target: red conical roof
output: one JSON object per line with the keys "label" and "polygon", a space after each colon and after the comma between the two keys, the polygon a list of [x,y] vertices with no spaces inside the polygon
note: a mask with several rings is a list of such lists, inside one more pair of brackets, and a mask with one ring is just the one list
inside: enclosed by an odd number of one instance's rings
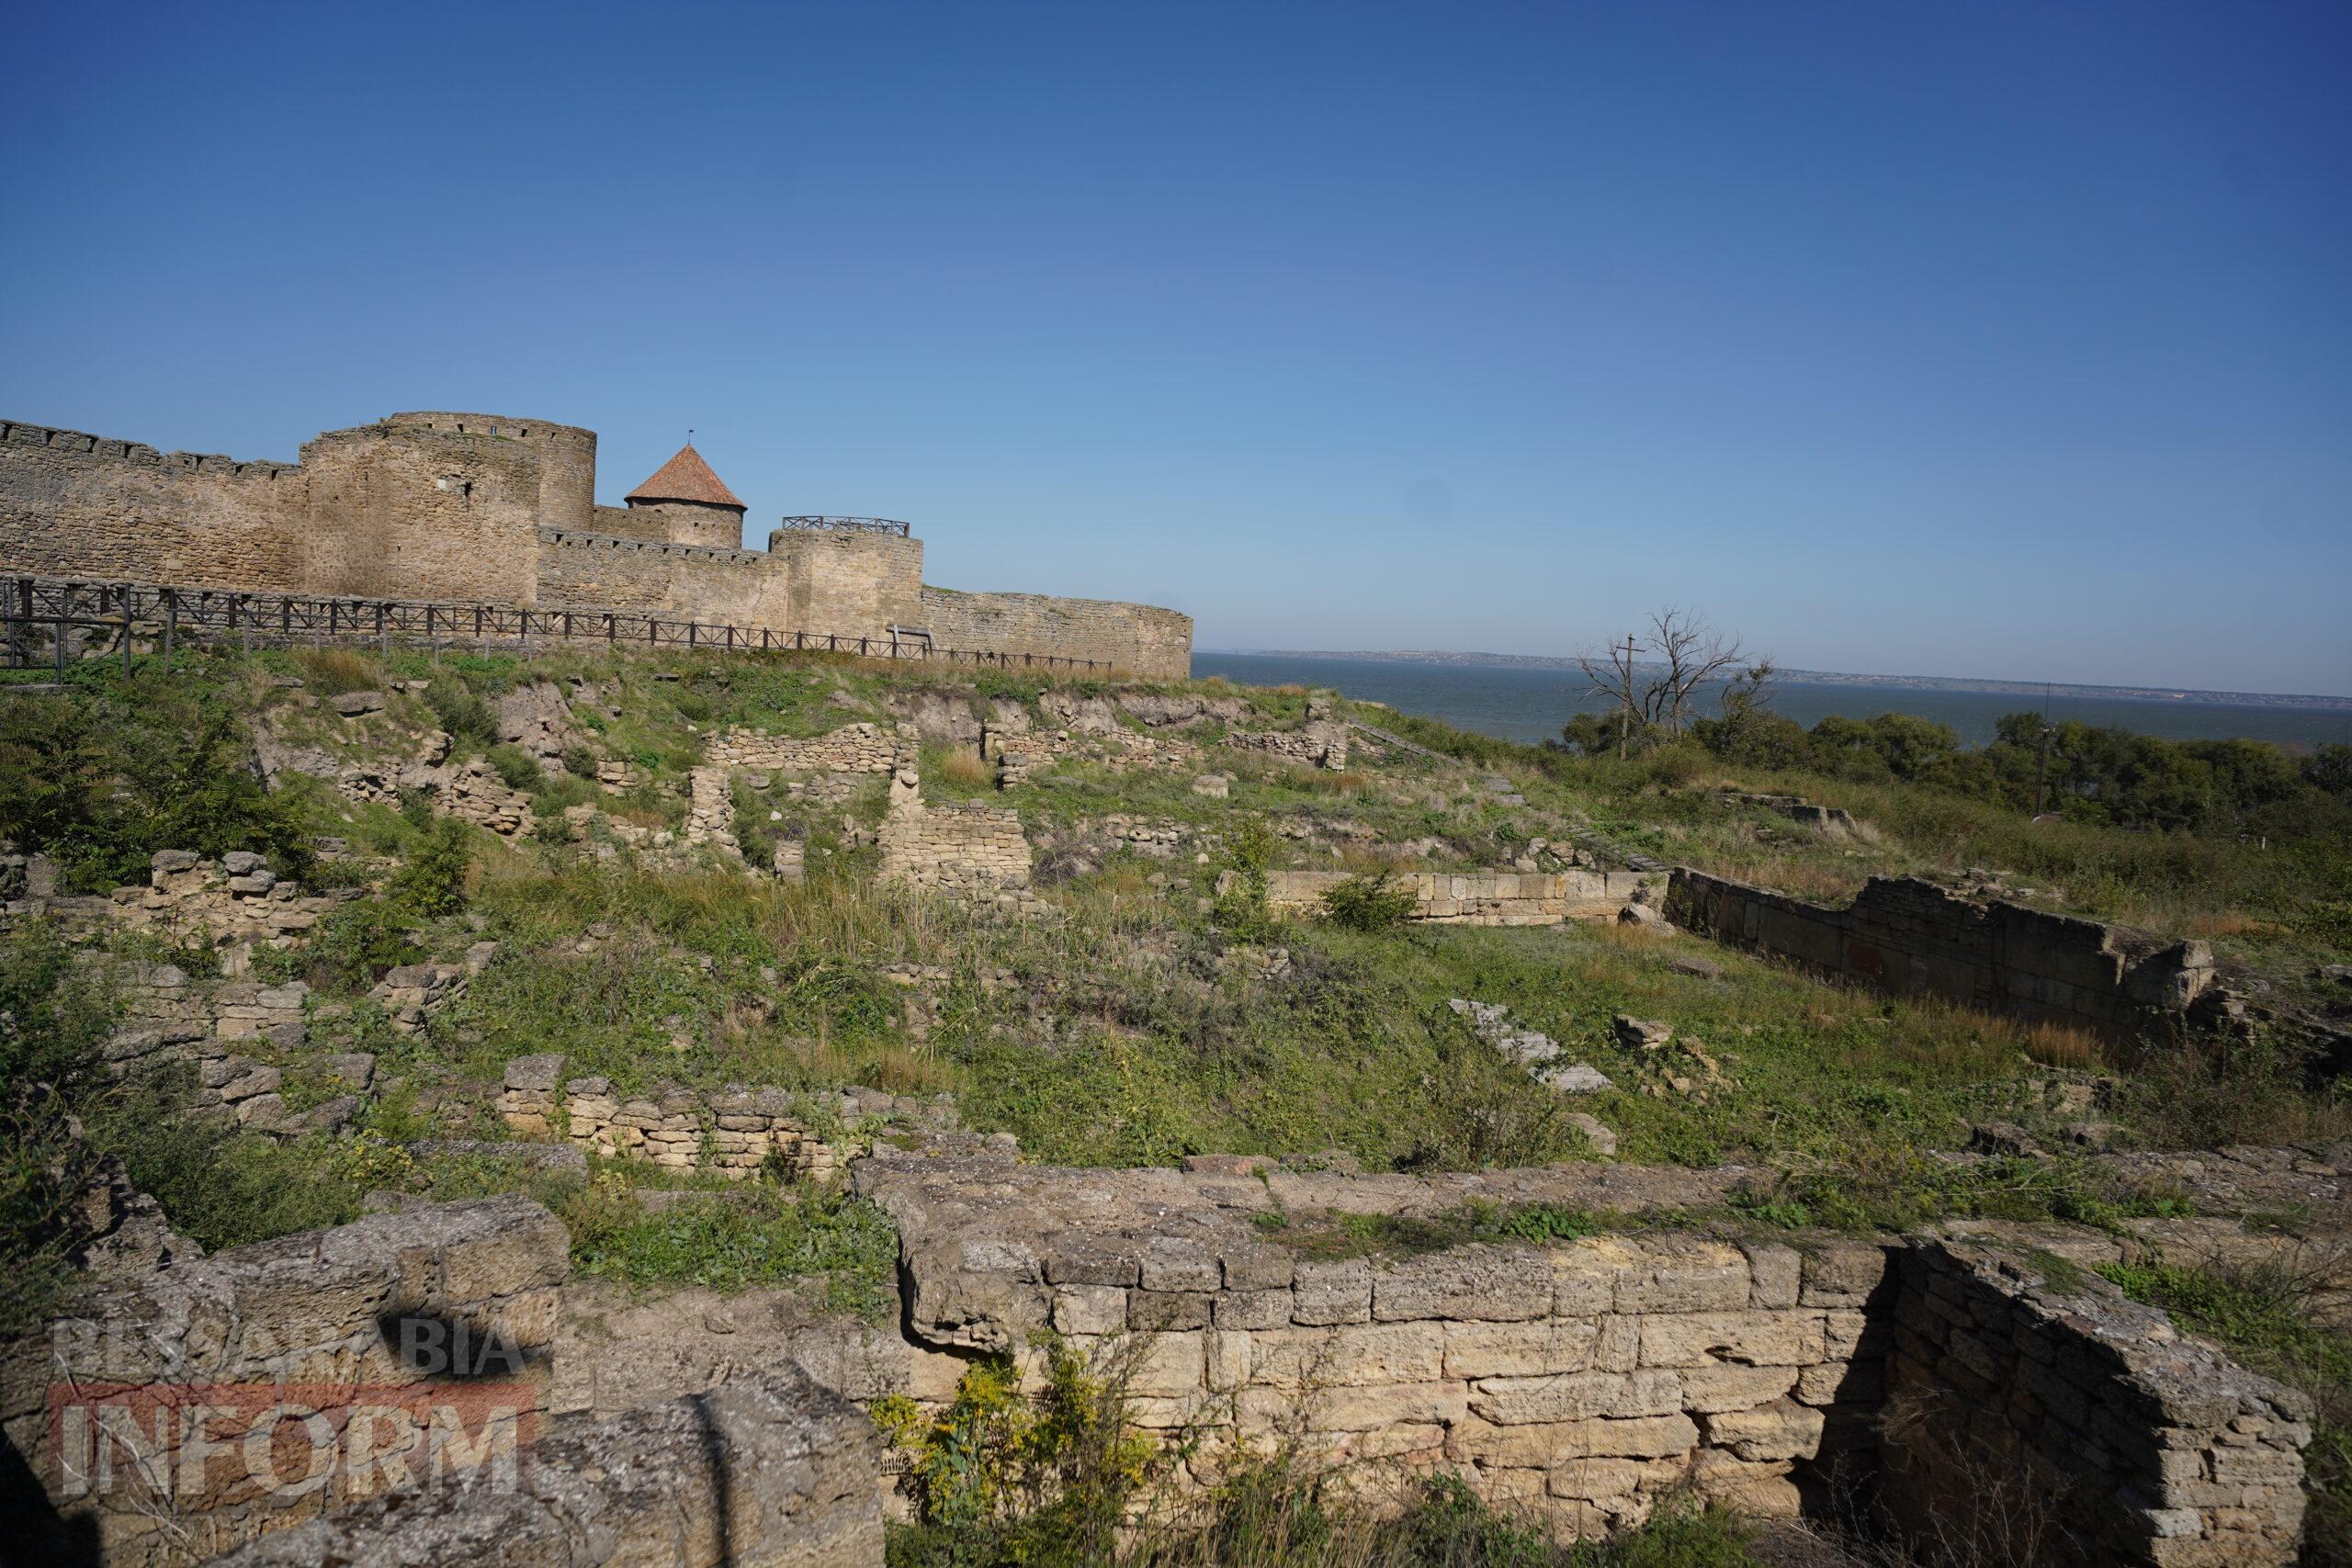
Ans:
{"label": "red conical roof", "polygon": [[723,483],[690,442],[625,498],[628,502],[681,501],[747,511],[745,504]]}

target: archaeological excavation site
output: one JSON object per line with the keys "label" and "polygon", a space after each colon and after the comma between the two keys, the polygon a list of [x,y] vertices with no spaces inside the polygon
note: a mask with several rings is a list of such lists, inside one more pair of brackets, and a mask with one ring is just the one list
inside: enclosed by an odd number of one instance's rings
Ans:
{"label": "archaeological excavation site", "polygon": [[[2247,1568],[2342,1562],[2352,1536],[2352,975],[2324,872],[2245,872],[2245,844],[2056,822],[2030,830],[1901,784],[1769,770],[1684,747],[1626,759],[1499,742],[1329,692],[1189,680],[1189,625],[1163,611],[933,590],[902,533],[788,526],[766,557],[738,549],[742,507],[690,447],[620,509],[594,505],[587,433],[447,414],[336,432],[267,473],[13,424],[0,444],[12,605],[0,691],[0,1025],[6,1265],[0,1411],[9,1561],[135,1567],[1126,1564]],[[362,515],[406,485],[414,526]]]}

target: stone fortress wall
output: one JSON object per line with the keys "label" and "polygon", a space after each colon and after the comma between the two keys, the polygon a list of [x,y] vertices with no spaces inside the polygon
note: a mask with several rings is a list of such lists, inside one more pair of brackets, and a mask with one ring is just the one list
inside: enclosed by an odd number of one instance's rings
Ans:
{"label": "stone fortress wall", "polygon": [[594,501],[596,434],[585,429],[496,415],[433,412],[393,414],[373,424],[320,434],[292,464],[182,453],[42,425],[0,422],[0,573],[209,588],[673,614],[702,621],[854,637],[927,633],[934,648],[1098,660],[1134,675],[1177,679],[1190,674],[1191,619],[1176,612],[1129,604],[1026,594],[963,593],[922,583],[922,542],[899,534],[779,527],[763,551],[737,548],[731,513],[708,507],[600,505]]}

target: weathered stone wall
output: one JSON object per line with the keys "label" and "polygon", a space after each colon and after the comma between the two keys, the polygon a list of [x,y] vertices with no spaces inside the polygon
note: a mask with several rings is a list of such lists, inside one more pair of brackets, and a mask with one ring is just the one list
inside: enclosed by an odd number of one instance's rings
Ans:
{"label": "weathered stone wall", "polygon": [[1159,679],[1188,679],[1191,673],[1192,618],[1174,611],[1137,604],[1020,593],[968,592],[924,585],[914,623],[928,627],[937,647],[1045,654],[1102,660],[1119,672]]}
{"label": "weathered stone wall", "polygon": [[1088,1351],[1105,1352],[1117,1337],[1149,1335],[1133,1386],[1137,1420],[1149,1428],[1205,1426],[1211,1461],[1227,1437],[1297,1436],[1311,1452],[1451,1465],[1492,1500],[1532,1506],[1589,1534],[1643,1517],[1657,1498],[1683,1488],[1770,1517],[1797,1511],[1801,1466],[1828,1454],[1869,1448],[1884,1340],[1868,1309],[1883,1295],[1888,1258],[1879,1245],[1820,1238],[1807,1248],[1688,1238],[1598,1237],[1552,1246],[1471,1247],[1410,1257],[1321,1260],[1295,1256],[1252,1216],[1276,1213],[1298,1179],[1002,1168],[943,1175],[935,1160],[876,1158],[858,1167],[858,1182],[899,1220],[917,1396],[944,1399],[970,1353],[1019,1349],[1032,1330],[1051,1326]]}
{"label": "weathered stone wall", "polygon": [[641,1095],[624,1095],[603,1077],[566,1077],[560,1054],[520,1057],[507,1065],[498,1107],[506,1125],[526,1137],[565,1136],[574,1145],[595,1155],[640,1158],[673,1169],[710,1169],[738,1179],[754,1174],[773,1156],[788,1172],[824,1179],[840,1172],[846,1151],[820,1138],[808,1118],[805,1099],[773,1089],[735,1088],[708,1094],[668,1086]]}
{"label": "weathered stone wall", "polygon": [[998,892],[1027,886],[1032,857],[1016,809],[973,802],[923,803],[911,794],[896,801],[878,831],[883,881],[958,892]]}
{"label": "weathered stone wall", "polygon": [[642,509],[627,506],[610,506],[599,503],[593,506],[586,531],[593,536],[662,542],[667,542],[666,521],[660,516]]}
{"label": "weathered stone wall", "polygon": [[875,723],[855,721],[813,738],[776,736],[734,727],[711,739],[707,756],[712,766],[767,769],[788,772],[849,773],[889,773],[902,755],[911,754],[912,736],[903,738]]}
{"label": "weathered stone wall", "polygon": [[1292,731],[1236,731],[1226,736],[1226,744],[1234,749],[1261,751],[1295,762],[1333,771],[1344,771],[1349,760],[1349,728],[1329,721],[1314,721]]}
{"label": "weathered stone wall", "polygon": [[784,1366],[737,1378],[711,1390],[588,1423],[566,1423],[525,1452],[518,1484],[507,1490],[475,1488],[389,1497],[267,1539],[219,1560],[216,1568],[311,1568],[328,1562],[350,1568],[471,1568],[482,1562],[665,1564],[672,1568],[883,1568],[885,1530],[876,1483],[878,1439],[858,1409],[793,1368]]}
{"label": "weathered stone wall", "polygon": [[[1469,873],[1401,872],[1394,876],[1396,886],[1411,890],[1417,902],[1410,919],[1419,921],[1501,926],[1557,924],[1571,919],[1613,918],[1646,878],[1636,873],[1575,870],[1557,874],[1492,872]],[[1278,871],[1267,874],[1268,907],[1283,913],[1311,914],[1322,911],[1324,895],[1352,874],[1337,872]]]}
{"label": "weathered stone wall", "polygon": [[[0,1429],[40,1495],[10,1500],[11,1548],[29,1551],[28,1561],[104,1560],[111,1568],[191,1563],[384,1488],[404,1472],[425,1472],[429,1427],[400,1427],[402,1391],[462,1389],[485,1360],[450,1364],[458,1325],[475,1348],[502,1348],[476,1413],[512,1452],[545,1412],[557,1289],[568,1271],[566,1233],[548,1213],[525,1199],[497,1198],[371,1217],[334,1230],[289,1236],[100,1284],[74,1301],[71,1316],[0,1348]],[[268,1488],[254,1476],[242,1442],[222,1440],[211,1453],[186,1438],[192,1420],[210,1433],[240,1411],[249,1418],[277,1402],[337,1427],[355,1411],[368,1410],[372,1456],[338,1440],[332,1463],[309,1485]],[[52,1441],[51,1404],[91,1411],[87,1420],[107,1432],[109,1477],[96,1475],[87,1431],[61,1416]],[[473,1463],[466,1446],[444,1442],[436,1451],[443,1468]],[[102,1423],[95,1407],[120,1407]]]}
{"label": "weathered stone wall", "polygon": [[1188,674],[1192,622],[1177,613],[1132,604],[1013,594],[960,594],[923,588],[922,541],[890,535],[820,529],[777,529],[765,554],[741,548],[741,519],[724,508],[598,506],[594,500],[596,435],[584,429],[483,413],[412,412],[314,438],[297,463],[243,463],[29,424],[0,423],[0,572],[189,586],[590,609],[650,610],[755,629],[887,639],[892,627],[931,630],[935,648],[1097,659],[1140,674]]}
{"label": "weathered stone wall", "polygon": [[391,414],[385,423],[394,426],[426,429],[445,436],[484,438],[527,446],[535,452],[542,481],[537,512],[541,524],[570,528],[585,527],[596,508],[594,500],[597,438],[594,431],[541,421],[493,414],[437,412],[413,412]]}
{"label": "weathered stone wall", "polygon": [[300,581],[309,475],[294,462],[241,461],[215,455],[162,453],[146,445],[20,423],[0,423],[0,560],[10,573],[172,582],[220,587],[286,587]]}
{"label": "weathered stone wall", "polygon": [[1769,1517],[1877,1489],[1898,1518],[1938,1517],[1962,1538],[1996,1509],[2042,1527],[2041,1562],[2156,1568],[2271,1567],[2294,1560],[2309,1412],[2299,1395],[2251,1373],[2087,1274],[2053,1287],[2021,1240],[1656,1234],[1335,1259],[1293,1251],[1284,1238],[1335,1213],[1441,1214],[1469,1201],[1653,1211],[1722,1204],[1735,1173],[1571,1166],[1425,1179],[1290,1174],[1249,1159],[1201,1157],[1187,1170],[1066,1170],[883,1151],[855,1167],[854,1180],[898,1220],[911,1393],[944,1402],[973,1355],[1015,1353],[1047,1326],[1094,1355],[1138,1354],[1134,1415],[1148,1428],[1204,1430],[1192,1469],[1206,1480],[1227,1439],[1284,1434],[1310,1453],[1446,1465],[1494,1501],[1532,1508],[1583,1534],[1622,1527],[1679,1490]]}
{"label": "weathered stone wall", "polygon": [[2298,1560],[2304,1508],[2302,1450],[2312,1438],[2307,1398],[2235,1365],[2206,1343],[2181,1337],[2163,1314],[2082,1277],[2053,1283],[2051,1270],[1978,1244],[1920,1239],[1903,1252],[1888,1363],[1887,1495],[1898,1511],[1926,1529],[1939,1515],[1946,1536],[1985,1519],[1988,1539],[2032,1537],[2044,1562],[2133,1564],[2135,1568],[2280,1568]]}
{"label": "weathered stone wall", "polygon": [[736,547],[718,548],[651,539],[548,528],[538,532],[540,604],[555,608],[671,613],[706,624],[793,629],[790,582],[781,564],[766,555]]}
{"label": "weathered stone wall", "polygon": [[[532,604],[537,602],[537,534],[548,485],[549,427],[520,421],[492,434],[488,425],[406,423],[401,415],[383,423],[323,434],[302,449],[310,481],[310,513],[304,525],[302,590],[333,594],[396,594],[402,598]],[[594,437],[584,430],[573,434],[592,448]],[[528,439],[503,432],[532,431]]]}
{"label": "weathered stone wall", "polygon": [[1677,869],[1669,884],[1665,914],[1677,925],[1897,994],[1931,994],[1969,1006],[2085,1029],[2119,1040],[2135,1039],[2152,1023],[2179,1020],[2214,980],[2213,957],[2202,942],[2165,941],[2123,928],[2008,903],[1972,901],[1918,878],[1872,878],[1849,907],[1837,909],[1690,870]]}
{"label": "weathered stone wall", "polygon": [[[854,636],[887,636],[889,626],[923,627],[924,591],[921,583],[923,547],[918,538],[834,530],[777,529],[769,536],[770,555],[779,564],[788,584],[784,626],[792,629]],[[939,636],[935,645],[944,648],[998,648],[1007,645],[962,643]]]}

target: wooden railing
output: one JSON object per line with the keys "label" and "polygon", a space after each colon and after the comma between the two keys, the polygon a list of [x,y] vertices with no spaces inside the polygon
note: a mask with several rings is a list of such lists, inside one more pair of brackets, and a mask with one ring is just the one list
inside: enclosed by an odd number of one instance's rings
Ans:
{"label": "wooden railing", "polygon": [[169,663],[176,646],[193,642],[230,643],[243,647],[343,642],[453,649],[584,643],[729,655],[813,651],[984,667],[1109,674],[1110,662],[1037,653],[938,649],[925,635],[893,628],[883,635],[821,633],[681,619],[650,612],[536,608],[507,604],[302,595],[20,576],[0,583],[0,668],[28,669],[53,663],[61,675],[71,659],[119,653],[128,670],[141,637]]}

